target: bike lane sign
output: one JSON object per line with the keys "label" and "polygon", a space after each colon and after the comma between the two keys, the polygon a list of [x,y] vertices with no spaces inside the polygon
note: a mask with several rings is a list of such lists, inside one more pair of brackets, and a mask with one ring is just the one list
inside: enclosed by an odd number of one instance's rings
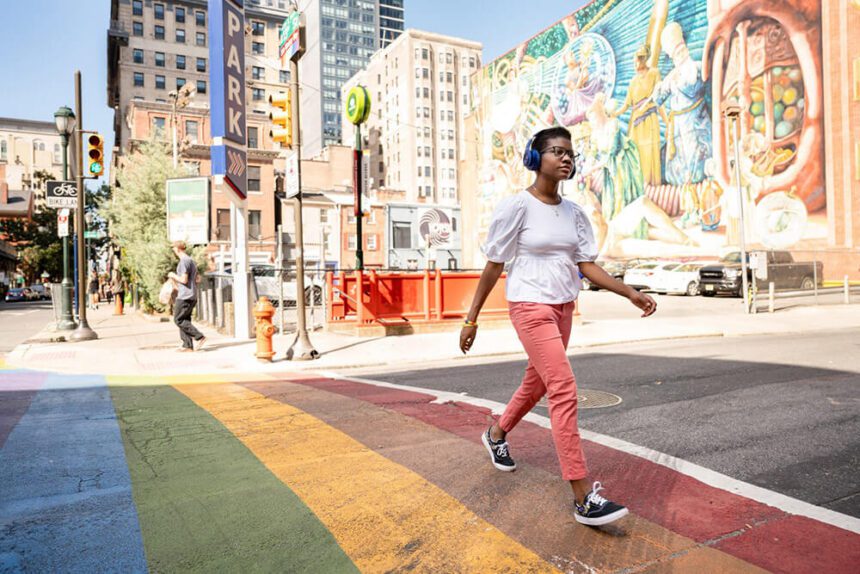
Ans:
{"label": "bike lane sign", "polygon": [[47,181],[46,196],[46,205],[50,208],[77,208],[78,200],[78,191],[73,181]]}

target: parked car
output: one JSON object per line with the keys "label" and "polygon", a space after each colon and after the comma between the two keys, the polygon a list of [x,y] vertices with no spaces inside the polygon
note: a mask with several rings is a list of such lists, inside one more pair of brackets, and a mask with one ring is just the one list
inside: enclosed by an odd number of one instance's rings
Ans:
{"label": "parked car", "polygon": [[[767,289],[768,283],[773,282],[777,290],[788,290],[792,289],[809,290],[814,288],[817,280],[819,286],[823,285],[823,262],[796,262],[789,251],[758,251],[760,264],[767,267],[756,273],[748,266],[748,281],[756,281],[756,288]],[[713,296],[719,293],[729,293],[735,296],[742,296],[742,269],[740,252],[731,252],[716,264],[704,266],[699,270],[701,295]],[[746,260],[749,262],[749,253]]]}
{"label": "parked car", "polygon": [[12,288],[6,293],[5,298],[5,302],[19,302],[26,301],[30,300],[31,296],[29,289],[25,288]]}
{"label": "parked car", "polygon": [[34,300],[46,300],[51,298],[51,293],[49,289],[43,284],[35,284],[28,286]]}
{"label": "parked car", "polygon": [[640,291],[649,290],[653,290],[655,281],[664,273],[671,270],[680,265],[678,262],[666,262],[653,261],[642,263],[626,271],[624,275],[624,283]]}
{"label": "parked car", "polygon": [[701,263],[682,263],[664,271],[654,274],[651,281],[651,287],[653,291],[663,294],[684,294],[690,296],[696,296],[699,292],[699,270],[703,264]]}
{"label": "parked car", "polygon": [[[607,273],[617,280],[623,282],[624,275],[627,269],[634,267],[645,261],[641,259],[632,259],[627,261],[620,260],[596,261]],[[590,283],[586,278],[582,277],[582,283],[583,289],[594,291],[599,291],[599,287]]]}

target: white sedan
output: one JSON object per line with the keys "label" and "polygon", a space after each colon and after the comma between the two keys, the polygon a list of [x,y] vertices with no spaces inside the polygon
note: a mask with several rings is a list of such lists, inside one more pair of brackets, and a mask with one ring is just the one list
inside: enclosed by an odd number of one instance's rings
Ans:
{"label": "white sedan", "polygon": [[696,296],[699,292],[699,275],[698,270],[702,267],[703,263],[685,263],[683,264],[676,264],[671,268],[655,274],[651,283],[651,289],[658,293],[673,294],[671,293],[684,294],[690,296]]}
{"label": "white sedan", "polygon": [[680,265],[678,262],[667,262],[652,261],[643,263],[625,271],[623,282],[638,290],[653,290],[653,283],[662,275],[666,272]]}

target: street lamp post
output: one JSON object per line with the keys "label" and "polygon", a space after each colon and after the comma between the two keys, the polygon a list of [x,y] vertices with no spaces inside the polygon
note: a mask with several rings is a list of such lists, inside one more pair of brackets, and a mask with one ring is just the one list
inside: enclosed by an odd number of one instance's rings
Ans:
{"label": "street lamp post", "polygon": [[[61,314],[57,326],[57,330],[74,330],[77,326],[72,314],[72,301],[73,283],[70,277],[69,252],[69,239],[67,233],[62,239],[63,267],[63,277],[61,285]],[[75,128],[76,118],[74,112],[68,106],[62,106],[54,113],[55,124],[61,139],[63,150],[63,180],[68,181],[68,149],[69,137]]]}
{"label": "street lamp post", "polygon": [[732,130],[735,160],[735,174],[737,189],[739,209],[741,265],[744,312],[750,314],[750,301],[747,254],[745,231],[744,194],[741,180],[740,163],[740,147],[741,109],[740,104],[731,100],[726,100],[722,106],[721,112],[727,119]]}

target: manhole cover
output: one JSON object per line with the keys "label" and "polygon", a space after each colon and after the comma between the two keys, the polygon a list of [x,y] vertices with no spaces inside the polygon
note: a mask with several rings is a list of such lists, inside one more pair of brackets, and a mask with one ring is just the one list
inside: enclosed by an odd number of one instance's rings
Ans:
{"label": "manhole cover", "polygon": [[[597,390],[579,389],[578,396],[579,408],[586,409],[592,409],[609,407],[617,405],[622,402],[622,398],[614,394]],[[538,402],[538,406],[548,407],[547,397],[545,396]]]}

